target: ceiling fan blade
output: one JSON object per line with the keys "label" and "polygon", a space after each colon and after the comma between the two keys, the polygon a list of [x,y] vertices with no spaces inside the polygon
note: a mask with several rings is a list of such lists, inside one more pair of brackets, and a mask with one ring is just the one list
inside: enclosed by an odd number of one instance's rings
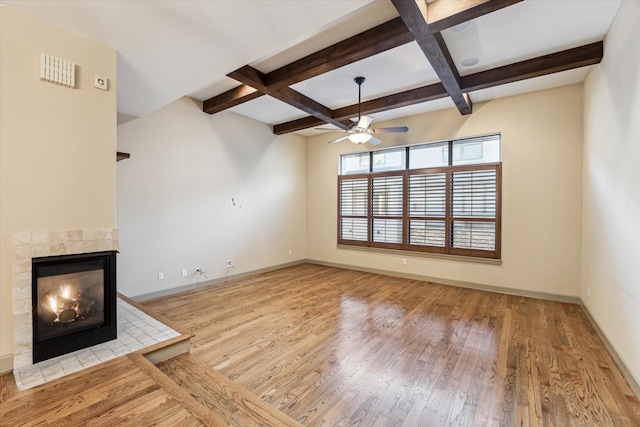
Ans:
{"label": "ceiling fan blade", "polygon": [[334,140],[328,142],[329,144],[333,144],[348,138],[348,135],[341,137]]}
{"label": "ceiling fan blade", "polygon": [[378,139],[375,137],[371,137],[368,142],[374,146],[380,144],[382,141]]}
{"label": "ceiling fan blade", "polygon": [[367,129],[373,120],[373,118],[368,116],[361,116],[361,117],[357,125],[357,127],[364,129]]}
{"label": "ceiling fan blade", "polygon": [[341,131],[341,129],[337,128],[314,128],[314,130],[318,130],[335,131]]}
{"label": "ceiling fan blade", "polygon": [[379,133],[403,133],[408,131],[408,127],[404,126],[400,127],[392,127],[380,128],[374,129],[374,133],[378,134]]}

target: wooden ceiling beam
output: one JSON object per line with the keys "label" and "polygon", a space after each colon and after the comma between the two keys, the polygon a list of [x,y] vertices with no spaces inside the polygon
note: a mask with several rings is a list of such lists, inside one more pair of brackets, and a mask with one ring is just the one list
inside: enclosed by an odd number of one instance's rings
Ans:
{"label": "wooden ceiling beam", "polygon": [[391,0],[398,13],[420,47],[447,91],[462,115],[471,114],[472,106],[470,98],[462,92],[460,84],[460,77],[441,35],[431,30],[427,22],[427,4],[425,0]]}
{"label": "wooden ceiling beam", "polygon": [[[414,89],[409,90],[375,99],[364,102],[362,102],[361,107],[362,114],[373,114],[394,109],[413,105],[447,97],[447,93],[444,87],[440,82]],[[353,105],[334,110],[334,116],[339,119],[348,119],[358,115],[358,104]]]}
{"label": "wooden ceiling beam", "polygon": [[411,42],[415,40],[400,17],[394,19],[339,42],[266,74],[266,82],[268,86],[277,87],[289,86],[299,82],[325,73]]}
{"label": "wooden ceiling beam", "polygon": [[327,124],[324,121],[312,116],[308,116],[310,117],[306,117],[274,125],[273,128],[273,133],[277,135],[281,135],[315,127]]}
{"label": "wooden ceiling beam", "polygon": [[[396,18],[351,37],[263,75],[264,79],[263,84],[274,89],[285,87],[375,55],[413,41],[413,37],[404,24],[401,18]],[[242,85],[229,91],[206,100],[203,104],[203,111],[212,114],[219,112],[264,95],[250,86]]]}
{"label": "wooden ceiling beam", "polygon": [[446,29],[482,16],[523,1],[524,0],[457,0],[453,1],[449,0],[436,0],[427,4],[427,22],[432,32],[440,32]]}
{"label": "wooden ceiling beam", "polygon": [[288,87],[276,89],[265,84],[265,75],[259,71],[247,65],[227,75],[244,84],[252,87],[261,92],[297,108],[317,118],[334,125],[342,129],[348,129],[348,123],[333,119],[333,111],[325,106]]}
{"label": "wooden ceiling beam", "polygon": [[[293,62],[264,75],[264,85],[276,88],[285,87],[375,55],[413,41],[415,39],[400,16]],[[436,32],[519,2],[523,0],[436,0],[428,5],[427,20],[430,30]],[[212,114],[231,108],[264,95],[265,94],[248,85],[243,85],[203,101],[203,111]]]}
{"label": "wooden ceiling beam", "polygon": [[[434,84],[382,97],[361,103],[361,113],[365,115],[417,104],[443,98],[449,96],[441,83]],[[275,134],[280,135],[326,124],[322,121],[314,117],[308,117],[283,123],[274,126],[273,130]],[[334,110],[334,118],[337,120],[347,120],[358,115],[358,104],[355,104]]]}
{"label": "wooden ceiling beam", "polygon": [[522,80],[546,75],[590,65],[600,63],[603,56],[603,42],[599,41],[591,44],[554,53],[477,73],[465,76],[461,78],[462,87],[465,92],[469,92],[493,87]]}
{"label": "wooden ceiling beam", "polygon": [[[537,77],[599,63],[603,56],[603,41],[570,49],[473,74],[461,77],[461,87],[465,93],[497,86],[530,78]],[[447,93],[442,84],[438,83],[391,95],[362,103],[362,114],[371,114],[446,97]],[[324,122],[312,116],[279,124],[274,126],[274,133],[279,135],[322,125]],[[357,116],[357,104],[334,110],[334,118],[341,119]]]}
{"label": "wooden ceiling beam", "polygon": [[210,114],[214,114],[259,97],[265,95],[254,88],[245,84],[243,84],[214,97],[208,99],[203,102],[203,111]]}

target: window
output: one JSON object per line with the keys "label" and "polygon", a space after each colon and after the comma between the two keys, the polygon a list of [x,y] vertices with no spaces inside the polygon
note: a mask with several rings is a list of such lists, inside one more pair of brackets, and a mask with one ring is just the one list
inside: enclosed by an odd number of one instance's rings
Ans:
{"label": "window", "polygon": [[346,155],[341,156],[339,177],[338,240],[340,244],[498,259],[500,255],[500,192],[501,184],[500,135],[441,142]]}

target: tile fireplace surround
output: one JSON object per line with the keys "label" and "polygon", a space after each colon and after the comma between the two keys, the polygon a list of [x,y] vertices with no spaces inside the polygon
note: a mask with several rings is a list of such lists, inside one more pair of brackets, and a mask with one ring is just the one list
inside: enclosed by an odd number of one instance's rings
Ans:
{"label": "tile fireplace surround", "polygon": [[24,368],[33,364],[32,305],[32,258],[106,251],[118,250],[118,229],[106,228],[101,229],[85,229],[39,232],[17,232],[11,234],[12,264],[12,292],[14,331],[13,336],[14,340],[13,361],[14,369]]}

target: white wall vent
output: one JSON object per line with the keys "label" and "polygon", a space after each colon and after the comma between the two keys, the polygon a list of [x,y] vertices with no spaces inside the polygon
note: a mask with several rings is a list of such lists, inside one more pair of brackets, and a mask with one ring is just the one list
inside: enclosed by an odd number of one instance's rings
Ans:
{"label": "white wall vent", "polygon": [[41,52],[40,71],[40,79],[46,81],[72,88],[75,88],[75,63],[47,54]]}

